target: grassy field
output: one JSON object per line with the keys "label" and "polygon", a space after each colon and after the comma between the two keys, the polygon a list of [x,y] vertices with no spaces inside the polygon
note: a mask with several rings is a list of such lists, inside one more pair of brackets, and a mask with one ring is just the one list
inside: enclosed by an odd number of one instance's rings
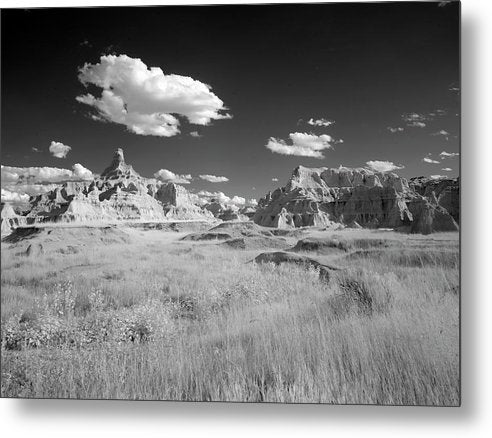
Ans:
{"label": "grassy field", "polygon": [[[125,228],[104,235],[84,230],[57,231],[55,239],[43,241],[44,254],[24,256],[25,247],[43,237],[36,237],[15,243],[2,243],[1,263],[2,397],[48,397],[217,401],[459,405],[459,256],[457,232],[424,236],[372,231],[312,231],[312,236],[337,236],[350,244],[309,256],[345,269],[335,272],[329,282],[320,281],[317,271],[297,266],[247,263],[265,249],[232,249],[220,243],[179,241],[187,233]],[[299,238],[286,236],[282,242],[286,248],[293,247]],[[376,249],[367,244],[368,239],[379,239],[384,245]]]}

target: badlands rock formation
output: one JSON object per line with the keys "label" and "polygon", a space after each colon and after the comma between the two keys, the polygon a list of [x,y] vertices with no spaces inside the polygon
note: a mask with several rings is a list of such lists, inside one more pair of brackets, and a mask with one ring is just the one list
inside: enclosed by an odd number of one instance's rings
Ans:
{"label": "badlands rock formation", "polygon": [[184,220],[213,219],[213,214],[195,204],[192,195],[183,187],[173,183],[166,183],[142,177],[125,161],[122,149],[118,149],[115,153],[110,166],[105,169],[100,176],[91,181],[83,182],[65,182],[50,192],[30,198],[28,211],[22,216],[15,213],[10,205],[2,207],[2,234],[6,234],[16,227],[49,222],[74,222],[79,223],[100,222],[104,223],[122,221],[166,221],[174,219]]}
{"label": "badlands rock formation", "polygon": [[459,209],[460,205],[459,182],[459,178],[443,178],[437,179],[425,177],[410,178],[409,185],[410,187],[419,194],[433,201],[441,207],[445,208],[455,221],[459,223]]}
{"label": "badlands rock formation", "polygon": [[[375,172],[364,168],[352,169],[341,167],[337,169],[321,168],[307,168],[299,166],[294,171],[286,186],[269,193],[259,201],[257,210],[253,218],[256,223],[265,226],[282,228],[310,226],[328,226],[336,223],[348,226],[374,228],[383,227],[393,228],[408,227],[410,231],[426,233],[437,231],[458,230],[459,204],[455,201],[459,194],[459,185],[443,184],[436,187],[429,183],[419,185],[414,181],[410,186],[407,180],[394,173]],[[445,206],[449,206],[456,216],[452,216]]]}

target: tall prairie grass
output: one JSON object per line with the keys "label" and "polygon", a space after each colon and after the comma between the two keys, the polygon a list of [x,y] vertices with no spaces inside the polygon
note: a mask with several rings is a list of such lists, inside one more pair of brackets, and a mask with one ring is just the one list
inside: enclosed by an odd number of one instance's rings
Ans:
{"label": "tall prairie grass", "polygon": [[328,283],[320,282],[317,272],[294,266],[257,265],[249,262],[258,252],[234,250],[211,244],[143,240],[135,244],[87,245],[74,254],[51,252],[38,259],[16,256],[12,248],[2,246],[2,397],[40,397],[222,401],[396,404],[457,406],[460,401],[459,368],[459,257],[455,236],[438,246],[421,239],[416,246],[405,241],[401,250],[368,250],[355,247],[353,252],[332,255],[329,261],[345,268],[334,275]]}

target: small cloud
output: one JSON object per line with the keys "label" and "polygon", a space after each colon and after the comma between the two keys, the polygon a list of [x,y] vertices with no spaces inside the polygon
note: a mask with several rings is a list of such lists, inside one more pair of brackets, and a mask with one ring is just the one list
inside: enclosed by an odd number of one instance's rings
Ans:
{"label": "small cloud", "polygon": [[154,177],[164,182],[171,182],[177,184],[189,184],[193,177],[189,174],[177,174],[169,170],[165,169],[161,169],[155,173],[154,172]]}
{"label": "small cloud", "polygon": [[312,126],[322,126],[326,127],[334,124],[336,122],[335,121],[323,118],[317,119],[310,118],[306,123]]}
{"label": "small cloud", "polygon": [[441,159],[455,158],[456,157],[460,155],[459,153],[449,153],[445,151],[442,151],[439,155]]}
{"label": "small cloud", "polygon": [[452,169],[448,167],[443,168],[440,170],[444,171],[449,171],[447,172],[452,171]]}
{"label": "small cloud", "polygon": [[199,178],[206,181],[214,183],[226,182],[230,180],[227,177],[223,176],[219,176],[204,174],[206,175],[199,175]]}
{"label": "small cloud", "polygon": [[414,113],[416,112],[412,112],[410,113],[406,113],[401,115],[402,120],[406,122],[419,121],[423,121],[427,120],[427,118],[424,114]]}
{"label": "small cloud", "polygon": [[387,127],[387,131],[388,129],[391,133],[395,133],[404,131],[404,128],[402,127]]}
{"label": "small cloud", "polygon": [[89,180],[94,178],[94,176],[92,172],[88,169],[78,163],[77,163],[72,166],[73,171],[73,176],[82,180]]}
{"label": "small cloud", "polygon": [[434,160],[428,157],[424,157],[422,161],[429,164],[439,164],[440,162],[436,160]]}
{"label": "small cloud", "polygon": [[52,141],[49,150],[52,155],[57,158],[66,158],[67,155],[71,149],[71,147],[60,142],[58,142]]}
{"label": "small cloud", "polygon": [[36,147],[32,147],[31,150],[34,152],[39,153],[42,151]]}
{"label": "small cloud", "polygon": [[433,179],[442,179],[447,178],[447,175],[430,175],[430,178]]}
{"label": "small cloud", "polygon": [[82,47],[90,47],[88,48],[92,47],[92,44],[86,39],[82,41],[79,45]]}
{"label": "small cloud", "polygon": [[433,116],[435,116],[435,113],[420,114],[418,113],[413,112],[411,113],[406,113],[401,115],[401,119],[405,122],[406,126],[411,127],[423,128],[426,127],[426,121],[432,119]]}
{"label": "small cloud", "polygon": [[275,177],[271,179],[273,182],[278,182],[279,180],[279,179]]}
{"label": "small cloud", "polygon": [[202,137],[203,136],[196,131],[191,131],[189,135],[196,138]]}
{"label": "small cloud", "polygon": [[461,90],[460,89],[459,84],[455,82],[452,82],[448,87],[448,91],[453,92],[451,93],[459,94]]}
{"label": "small cloud", "polygon": [[288,134],[292,144],[289,144],[284,140],[271,137],[265,147],[275,153],[284,155],[310,157],[320,159],[324,158],[322,151],[333,148],[332,144],[335,140],[330,136],[325,134],[323,135],[317,135],[297,132]]}
{"label": "small cloud", "polygon": [[256,206],[258,205],[258,201],[256,199],[252,198],[248,200],[247,203],[252,206]]}
{"label": "small cloud", "polygon": [[426,123],[418,121],[411,121],[413,122],[408,122],[407,125],[409,127],[415,127],[422,128],[426,127]]}
{"label": "small cloud", "polygon": [[388,161],[384,161],[374,160],[373,161],[369,161],[365,164],[371,169],[378,172],[388,172],[400,169],[402,169],[405,167],[402,165],[396,165],[392,162]]}
{"label": "small cloud", "polygon": [[439,131],[432,133],[431,134],[431,135],[436,136],[440,136],[449,137],[450,135],[450,133],[444,130],[439,130]]}

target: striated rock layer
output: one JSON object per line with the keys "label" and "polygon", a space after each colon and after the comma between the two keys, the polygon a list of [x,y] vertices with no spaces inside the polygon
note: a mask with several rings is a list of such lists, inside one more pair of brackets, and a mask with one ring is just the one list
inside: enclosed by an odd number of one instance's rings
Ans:
{"label": "striated rock layer", "polygon": [[[392,228],[409,227],[410,232],[427,233],[438,231],[458,230],[459,206],[449,189],[439,186],[439,190],[432,190],[433,185],[419,186],[415,183],[409,184],[407,180],[394,173],[375,172],[364,168],[352,169],[341,167],[337,169],[321,168],[307,168],[298,166],[285,186],[268,193],[259,201],[257,210],[252,219],[259,225],[282,228],[312,226],[327,226],[335,223],[349,226],[374,228],[383,227]],[[453,194],[456,189],[459,197],[459,183],[452,186]],[[451,215],[445,206],[449,206],[455,215]]]}
{"label": "striated rock layer", "polygon": [[142,177],[130,165],[125,162],[123,150],[117,149],[111,163],[100,176],[90,181],[66,182],[49,192],[30,198],[28,210],[22,215],[16,214],[10,205],[2,206],[2,234],[8,234],[13,228],[49,222],[78,222],[82,223],[93,222],[138,221],[155,221],[213,219],[213,214],[195,204],[192,195],[183,187],[173,183],[166,183]]}

